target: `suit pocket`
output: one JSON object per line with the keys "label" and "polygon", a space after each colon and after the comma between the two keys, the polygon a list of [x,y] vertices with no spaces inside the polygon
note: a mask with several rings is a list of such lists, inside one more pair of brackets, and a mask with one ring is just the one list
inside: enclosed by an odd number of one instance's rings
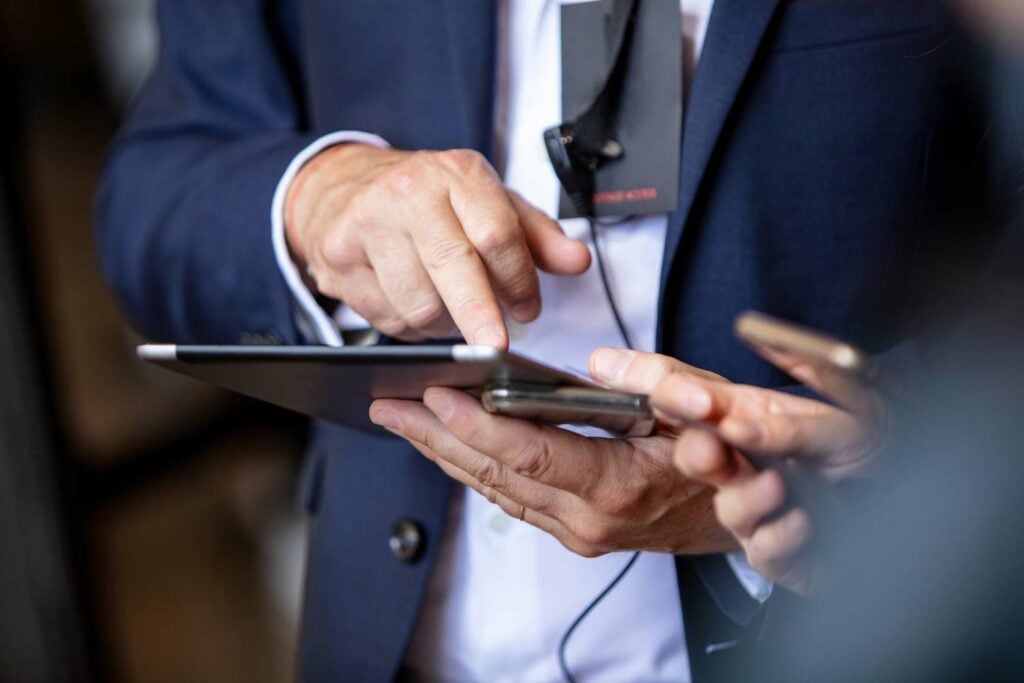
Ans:
{"label": "suit pocket", "polygon": [[958,29],[957,18],[942,0],[789,0],[783,2],[771,50],[779,52],[825,48],[866,41],[890,39],[927,32],[943,33],[954,34]]}

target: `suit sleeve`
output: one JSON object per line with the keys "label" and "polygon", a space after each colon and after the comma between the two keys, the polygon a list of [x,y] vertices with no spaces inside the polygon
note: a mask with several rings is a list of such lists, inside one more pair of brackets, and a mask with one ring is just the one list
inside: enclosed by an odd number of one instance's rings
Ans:
{"label": "suit sleeve", "polygon": [[293,343],[298,340],[291,296],[278,270],[270,237],[271,204],[275,188],[292,159],[318,136],[308,132],[294,41],[296,31],[295,3],[266,0],[220,0],[213,2],[160,1],[157,10],[162,42],[157,66],[131,109],[111,151],[98,194],[96,209],[99,258],[105,275],[120,302],[143,333],[160,341],[234,343],[259,339]]}

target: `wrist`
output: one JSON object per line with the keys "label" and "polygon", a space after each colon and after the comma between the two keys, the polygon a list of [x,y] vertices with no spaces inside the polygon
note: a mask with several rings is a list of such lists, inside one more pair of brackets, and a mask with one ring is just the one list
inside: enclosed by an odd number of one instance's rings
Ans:
{"label": "wrist", "polygon": [[283,209],[284,231],[287,247],[296,265],[303,271],[308,262],[308,254],[303,236],[305,227],[311,220],[319,200],[329,188],[337,188],[352,179],[362,176],[367,171],[367,161],[379,154],[388,154],[391,150],[379,148],[369,144],[352,142],[343,142],[323,149],[305,163],[295,176],[286,192]]}

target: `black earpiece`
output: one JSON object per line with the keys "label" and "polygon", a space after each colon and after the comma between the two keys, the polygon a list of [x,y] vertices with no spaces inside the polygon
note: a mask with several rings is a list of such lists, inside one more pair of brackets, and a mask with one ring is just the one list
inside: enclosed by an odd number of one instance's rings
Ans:
{"label": "black earpiece", "polygon": [[578,213],[588,217],[593,216],[594,175],[598,164],[580,158],[573,148],[574,137],[571,124],[564,124],[547,129],[544,133],[545,146],[550,160],[558,178]]}
{"label": "black earpiece", "polygon": [[633,37],[639,0],[622,0],[607,17],[612,30],[615,59],[600,91],[594,100],[577,119],[565,122],[544,131],[544,142],[549,158],[558,178],[578,213],[586,217],[594,217],[595,173],[603,163],[620,158],[624,153],[622,146],[615,140],[614,131],[623,82]]}

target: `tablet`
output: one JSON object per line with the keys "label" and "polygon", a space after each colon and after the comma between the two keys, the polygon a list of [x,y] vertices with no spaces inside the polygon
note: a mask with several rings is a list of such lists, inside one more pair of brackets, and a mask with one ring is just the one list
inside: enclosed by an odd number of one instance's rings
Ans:
{"label": "tablet", "polygon": [[526,385],[533,387],[597,387],[584,377],[548,366],[520,355],[486,346],[451,345],[348,347],[290,346],[199,346],[149,344],[138,347],[139,358],[194,378],[319,419],[359,428],[377,430],[368,419],[369,404],[376,398],[421,399],[427,388],[438,386],[469,390],[477,393],[490,386]]}

